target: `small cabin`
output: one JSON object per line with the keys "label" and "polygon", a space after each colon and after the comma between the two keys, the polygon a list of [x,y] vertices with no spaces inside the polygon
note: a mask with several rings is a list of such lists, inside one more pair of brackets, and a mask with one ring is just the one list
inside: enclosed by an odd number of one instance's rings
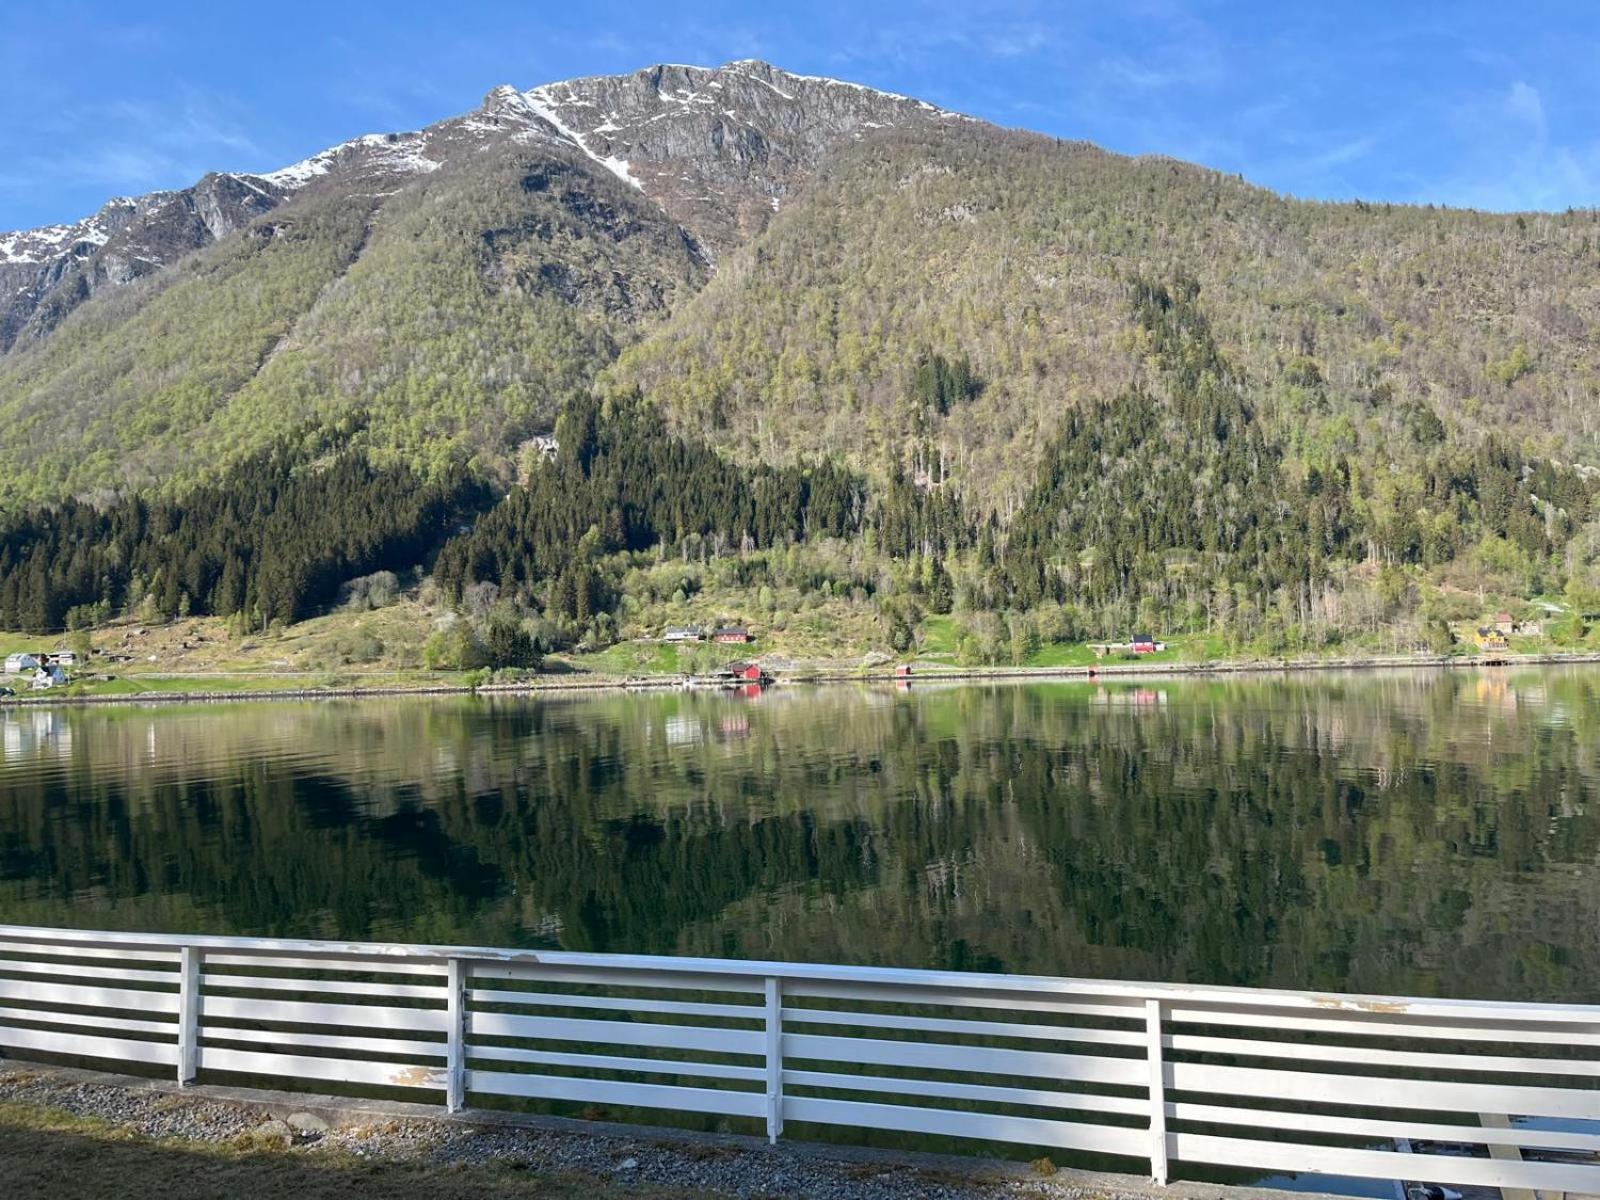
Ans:
{"label": "small cabin", "polygon": [[1131,640],[1131,649],[1134,654],[1149,654],[1154,653],[1161,647],[1151,635],[1143,633],[1135,633]]}
{"label": "small cabin", "polygon": [[7,674],[21,674],[38,670],[40,664],[38,659],[35,655],[28,653],[12,653],[6,657],[3,671]]}
{"label": "small cabin", "polygon": [[751,662],[737,662],[728,664],[723,670],[727,677],[742,682],[760,683],[764,677],[764,673],[759,664]]}
{"label": "small cabin", "polygon": [[1500,612],[1495,614],[1493,626],[1503,635],[1508,637],[1517,631],[1517,624],[1509,612]]}
{"label": "small cabin", "polygon": [[69,680],[66,672],[60,665],[54,664],[38,666],[30,686],[34,690],[43,690],[66,684]]}
{"label": "small cabin", "polygon": [[663,639],[667,644],[697,643],[704,640],[704,631],[698,627],[687,626],[683,627],[668,626],[664,632]]}
{"label": "small cabin", "polygon": [[741,626],[727,626],[717,628],[712,635],[712,640],[718,644],[748,644],[752,639],[748,630]]}
{"label": "small cabin", "polygon": [[912,664],[905,663],[895,665],[894,672],[895,679],[909,679],[912,675]]}

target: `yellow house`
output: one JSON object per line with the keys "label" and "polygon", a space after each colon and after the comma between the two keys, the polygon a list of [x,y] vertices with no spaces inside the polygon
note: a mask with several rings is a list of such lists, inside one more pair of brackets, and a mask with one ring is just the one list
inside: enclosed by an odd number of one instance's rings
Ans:
{"label": "yellow house", "polygon": [[1510,648],[1506,637],[1501,630],[1493,626],[1484,626],[1477,629],[1475,635],[1475,641],[1479,649],[1485,651],[1504,651]]}

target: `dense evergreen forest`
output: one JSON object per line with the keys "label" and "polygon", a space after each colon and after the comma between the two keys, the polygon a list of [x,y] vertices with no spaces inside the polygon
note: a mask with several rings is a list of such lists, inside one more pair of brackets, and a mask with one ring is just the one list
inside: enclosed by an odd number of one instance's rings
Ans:
{"label": "dense evergreen forest", "polygon": [[670,435],[660,414],[635,396],[605,403],[585,398],[569,405],[558,422],[555,461],[534,470],[525,485],[515,489],[466,536],[453,540],[441,552],[434,576],[457,602],[474,582],[490,582],[503,592],[530,596],[535,585],[554,579],[553,608],[581,622],[615,604],[594,564],[601,556],[669,544],[680,547],[690,537],[720,553],[736,552],[814,537],[843,537],[860,530],[866,501],[866,482],[828,463],[780,469],[762,466],[746,469],[704,446]]}
{"label": "dense evergreen forest", "polygon": [[361,451],[332,445],[352,432],[348,427],[324,438],[286,440],[237,464],[216,480],[176,498],[133,496],[104,507],[76,501],[30,511],[0,523],[0,622],[6,629],[41,632],[91,625],[126,611],[146,610],[163,617],[195,614],[242,615],[248,628],[294,621],[331,602],[343,582],[372,572],[408,568],[425,558],[485,498],[482,486],[460,467],[449,467],[427,481],[406,465],[376,468]]}

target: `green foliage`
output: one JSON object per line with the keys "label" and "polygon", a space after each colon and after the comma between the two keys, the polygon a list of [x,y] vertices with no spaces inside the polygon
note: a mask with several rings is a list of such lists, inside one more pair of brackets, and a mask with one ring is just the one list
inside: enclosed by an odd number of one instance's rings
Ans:
{"label": "green foliage", "polygon": [[516,668],[536,669],[542,664],[542,653],[535,640],[521,623],[506,614],[497,613],[491,616],[484,629],[483,642],[487,665],[496,669],[511,667]]}
{"label": "green foliage", "polygon": [[683,548],[766,547],[807,537],[841,536],[858,528],[864,503],[863,482],[830,464],[780,469],[741,466],[720,457],[704,445],[670,435],[658,411],[625,397],[603,404],[589,399],[571,402],[559,421],[560,454],[481,519],[471,533],[447,543],[438,556],[434,575],[450,597],[459,602],[473,585],[489,580],[505,595],[516,593],[529,600],[540,586],[549,583],[547,612],[582,627],[615,607],[619,596],[596,560],[619,551],[640,551],[662,543]]}
{"label": "green foliage", "polygon": [[912,376],[911,396],[914,402],[942,416],[947,414],[956,406],[976,398],[982,386],[974,374],[969,360],[964,354],[952,361],[939,354],[925,354],[917,363]]}
{"label": "green foliage", "polygon": [[376,468],[360,450],[340,449],[331,437],[315,444],[315,455],[290,438],[243,461],[213,483],[196,487],[179,499],[131,497],[103,508],[73,500],[56,507],[27,510],[0,522],[0,623],[8,628],[44,632],[59,629],[68,613],[102,614],[145,606],[164,616],[245,614],[251,627],[301,619],[335,599],[341,581],[359,573],[410,568],[438,545],[461,517],[482,503],[482,489],[462,468],[451,468],[429,483],[408,467]]}

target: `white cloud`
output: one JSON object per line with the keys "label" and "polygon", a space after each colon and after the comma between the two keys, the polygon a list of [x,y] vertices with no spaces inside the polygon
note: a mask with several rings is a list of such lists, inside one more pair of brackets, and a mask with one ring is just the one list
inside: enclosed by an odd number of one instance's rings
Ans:
{"label": "white cloud", "polygon": [[1538,90],[1524,81],[1518,80],[1512,84],[1504,100],[1504,109],[1507,115],[1531,127],[1540,137],[1544,136],[1546,124],[1542,99]]}

